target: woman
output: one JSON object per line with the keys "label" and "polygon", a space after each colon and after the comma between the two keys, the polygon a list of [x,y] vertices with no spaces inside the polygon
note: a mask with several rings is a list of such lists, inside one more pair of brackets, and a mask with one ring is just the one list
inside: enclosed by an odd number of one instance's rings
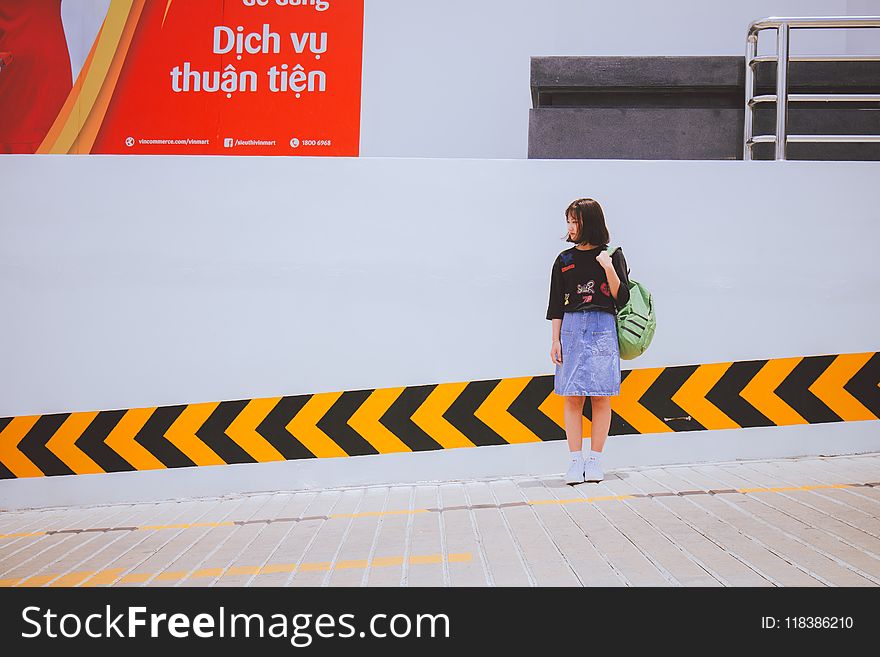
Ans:
{"label": "woman", "polygon": [[[554,392],[564,397],[564,423],[571,459],[564,481],[569,484],[602,480],[601,454],[610,428],[611,416],[610,398],[619,394],[621,380],[619,346],[617,337],[616,312],[629,301],[629,284],[626,262],[620,247],[611,254],[605,250],[610,240],[601,205],[593,199],[584,198],[573,201],[565,211],[568,230],[566,240],[576,244],[558,255],[552,269],[547,319],[552,320],[552,334],[551,359],[555,365]],[[587,458],[582,455],[583,433],[583,409],[587,395],[591,400],[592,413],[591,450]]]}

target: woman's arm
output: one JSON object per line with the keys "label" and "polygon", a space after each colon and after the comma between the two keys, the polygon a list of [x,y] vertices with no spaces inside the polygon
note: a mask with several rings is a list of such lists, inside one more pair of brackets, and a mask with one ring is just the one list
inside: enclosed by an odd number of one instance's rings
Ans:
{"label": "woman's arm", "polygon": [[628,302],[630,297],[626,262],[623,255],[622,249],[617,248],[612,257],[607,258],[603,258],[601,263],[606,274],[610,290],[618,308],[625,306]]}
{"label": "woman's arm", "polygon": [[552,333],[552,342],[556,342],[560,341],[562,319],[555,319],[555,317],[552,321],[552,325],[551,329]]}

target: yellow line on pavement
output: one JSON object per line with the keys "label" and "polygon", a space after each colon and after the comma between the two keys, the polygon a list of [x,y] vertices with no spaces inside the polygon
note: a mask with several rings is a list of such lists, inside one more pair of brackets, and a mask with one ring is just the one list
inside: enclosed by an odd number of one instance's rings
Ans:
{"label": "yellow line on pavement", "polygon": [[[287,563],[258,566],[238,566],[207,568],[192,571],[178,570],[172,571],[131,573],[119,579],[124,569],[116,568],[94,572],[82,571],[66,574],[54,573],[18,578],[0,580],[0,587],[35,587],[48,585],[54,587],[92,586],[122,584],[141,584],[151,580],[158,582],[173,582],[188,579],[200,579],[247,574],[252,575],[263,575],[275,573],[310,572],[314,571],[325,572],[330,570],[351,569],[401,565],[405,562],[402,556],[375,557],[372,562],[366,559],[338,561],[335,565],[330,562],[307,562],[299,565]],[[444,563],[443,554],[410,555],[408,562],[412,565]],[[473,558],[471,552],[446,554],[446,563],[470,562]]]}
{"label": "yellow line on pavement", "polygon": [[[559,505],[585,503],[613,500],[618,501],[639,498],[647,499],[653,496],[663,496],[674,495],[678,491],[660,491],[643,495],[614,495],[525,501],[519,504],[535,506],[540,505]],[[806,491],[824,489],[840,489],[857,487],[861,484],[823,484],[798,486],[739,488],[728,490],[743,493],[797,491],[802,490]],[[408,515],[435,512],[439,509],[404,509],[398,510],[332,514],[326,517],[332,519],[370,517],[392,515]],[[138,526],[133,529],[144,531],[153,531],[169,529],[184,529],[206,527],[231,527],[236,525],[235,521],[224,521],[220,522],[204,522]],[[0,535],[0,539],[7,539],[25,537],[36,537],[49,534],[51,530],[43,531],[6,534]],[[269,519],[253,521],[267,523],[294,520],[292,519],[281,519],[277,520]],[[690,495],[695,492],[709,494],[708,489],[699,491],[687,491]],[[467,510],[454,507],[449,510]],[[478,507],[481,511],[487,507]],[[7,580],[0,580],[0,587],[2,582]],[[503,508],[503,506],[490,508]],[[447,510],[442,508],[438,511]],[[107,530],[112,531],[114,527]]]}

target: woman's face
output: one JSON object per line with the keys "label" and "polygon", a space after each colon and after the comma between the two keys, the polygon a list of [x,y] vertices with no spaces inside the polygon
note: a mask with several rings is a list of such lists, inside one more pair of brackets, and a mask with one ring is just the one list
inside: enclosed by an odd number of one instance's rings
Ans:
{"label": "woman's face", "polygon": [[570,214],[568,214],[566,219],[569,238],[572,240],[575,240],[578,233],[578,220]]}

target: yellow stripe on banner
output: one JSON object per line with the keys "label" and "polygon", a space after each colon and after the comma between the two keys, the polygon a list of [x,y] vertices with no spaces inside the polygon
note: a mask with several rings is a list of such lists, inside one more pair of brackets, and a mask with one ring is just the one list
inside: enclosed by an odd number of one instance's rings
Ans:
{"label": "yellow stripe on banner", "polygon": [[376,389],[349,418],[348,424],[380,453],[411,452],[411,448],[398,437],[381,424],[380,419],[404,391],[405,387]]}
{"label": "yellow stripe on banner", "polygon": [[313,454],[318,458],[341,457],[347,456],[345,451],[320,429],[316,425],[320,421],[342,394],[342,392],[322,393],[312,395],[308,401],[287,425],[286,430],[302,443]]}
{"label": "yellow stripe on banner", "polygon": [[78,123],[80,119],[79,112],[75,115],[73,113],[78,104],[83,84],[89,73],[98,44],[101,40],[104,27],[103,23],[91,47],[88,55],[70,92],[62,108],[49,131],[36,151],[37,154],[43,154],[60,152],[53,149],[55,145],[68,123],[72,120]]}
{"label": "yellow stripe on banner", "polygon": [[[101,127],[114,93],[122,68],[124,64],[146,0],[112,0],[105,24],[111,24],[111,15],[115,5],[119,7],[119,20],[124,22],[116,43],[109,53],[109,60],[101,86],[88,113],[83,115],[85,119],[79,133],[71,147],[71,152],[90,153]],[[102,54],[100,48],[95,58],[103,63]]]}
{"label": "yellow stripe on banner", "polygon": [[468,384],[467,382],[457,383],[438,384],[428,397],[411,417],[412,421],[441,446],[446,449],[465,447],[475,447],[474,443],[444,418],[443,415],[461,394]]}
{"label": "yellow stripe on banner", "polygon": [[105,444],[137,470],[165,469],[165,465],[144,447],[137,442],[135,438],[145,425],[157,408],[132,409],[126,412],[105,440]]}
{"label": "yellow stripe on banner", "polygon": [[540,442],[540,438],[507,411],[532,379],[532,377],[520,377],[501,380],[473,414],[509,443],[516,444],[535,442]]}
{"label": "yellow stripe on banner", "polygon": [[696,421],[708,430],[733,429],[742,428],[705,397],[723,376],[732,364],[731,362],[700,365],[672,396],[671,400]]}
{"label": "yellow stripe on banner", "polygon": [[72,413],[46,443],[46,448],[56,456],[76,474],[87,474],[104,473],[104,470],[87,455],[74,444],[76,442],[98,414],[97,412],[85,412],[81,413]]}
{"label": "yellow stripe on banner", "polygon": [[91,112],[106,80],[115,54],[119,48],[126,24],[132,9],[133,0],[111,0],[103,25],[92,48],[93,53],[90,64],[81,82],[72,107],[62,128],[53,131],[57,136],[50,145],[45,140],[39,152],[60,153],[75,152],[75,145],[83,126],[83,121]]}
{"label": "yellow stripe on banner", "polygon": [[247,405],[230,424],[224,433],[235,442],[257,462],[284,461],[285,457],[261,435],[256,431],[259,425],[275,407],[282,397],[255,399],[250,401]]}
{"label": "yellow stripe on banner", "polygon": [[644,434],[672,432],[673,430],[641,404],[639,400],[656,380],[664,370],[664,368],[648,368],[637,370],[631,370],[621,384],[620,395],[611,397],[611,409],[639,432]]}
{"label": "yellow stripe on banner", "polygon": [[774,392],[788,376],[804,357],[789,358],[771,359],[758,371],[741,391],[740,396],[748,402],[771,421],[779,426],[810,423],[780,398]]}
{"label": "yellow stripe on banner", "polygon": [[165,432],[165,437],[198,466],[226,464],[224,460],[220,457],[197,436],[195,432],[200,429],[218,406],[220,402],[208,402],[210,403],[189,404]]}
{"label": "yellow stripe on banner", "polygon": [[164,28],[164,25],[169,11],[172,4],[173,0],[167,0],[167,4],[163,15],[162,24],[162,28]]}
{"label": "yellow stripe on banner", "polygon": [[844,389],[844,385],[874,356],[873,352],[838,355],[834,360],[808,389],[845,421],[855,421],[879,419],[874,414]]}
{"label": "yellow stripe on banner", "polygon": [[18,446],[21,441],[34,426],[41,416],[36,415],[32,416],[22,416],[13,418],[0,434],[0,462],[18,478],[35,477],[41,477],[45,474],[19,450]]}

